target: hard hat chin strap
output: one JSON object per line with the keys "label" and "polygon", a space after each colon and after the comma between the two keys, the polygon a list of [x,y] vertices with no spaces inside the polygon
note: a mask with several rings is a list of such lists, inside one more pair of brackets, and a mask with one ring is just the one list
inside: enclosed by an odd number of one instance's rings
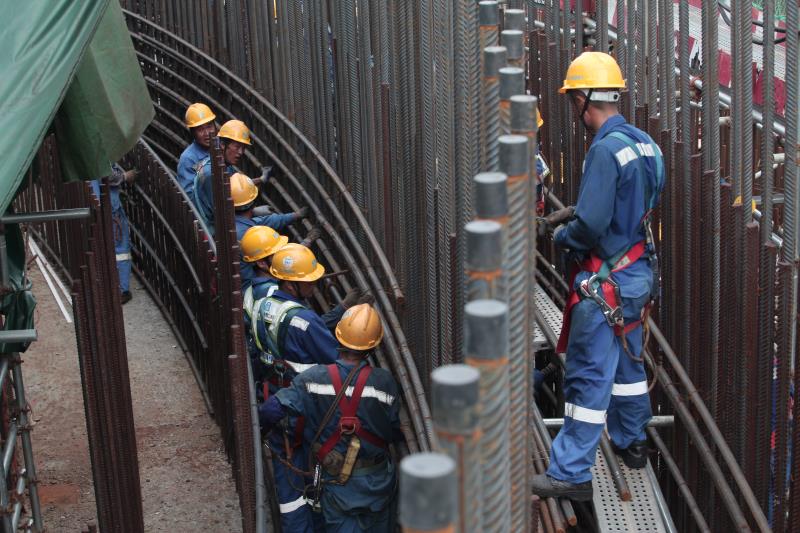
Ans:
{"label": "hard hat chin strap", "polygon": [[587,110],[593,94],[594,89],[589,89],[588,92],[583,91],[586,97],[584,101],[584,105],[580,114],[580,119],[583,124],[587,129],[591,129],[589,125],[585,122],[584,116]]}

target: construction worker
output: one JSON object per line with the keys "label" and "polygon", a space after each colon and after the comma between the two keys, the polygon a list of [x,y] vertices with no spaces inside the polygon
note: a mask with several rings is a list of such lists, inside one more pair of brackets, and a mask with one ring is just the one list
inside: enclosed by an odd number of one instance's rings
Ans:
{"label": "construction worker", "polygon": [[252,309],[254,302],[269,295],[278,288],[278,281],[270,275],[271,258],[273,254],[288,243],[288,238],[268,226],[262,225],[253,227],[247,230],[240,241],[240,247],[243,261],[252,269],[253,274],[246,288],[244,285],[243,306],[246,326],[249,332],[251,325],[250,321]]}
{"label": "construction worker", "polygon": [[[246,147],[251,145],[249,128],[240,120],[230,120],[224,123],[217,134],[221,141],[223,157],[227,166],[224,172],[231,174],[238,172],[237,168],[244,154]],[[207,157],[198,163],[198,170],[194,177],[193,200],[203,221],[213,236],[214,232],[214,209],[211,158]]]}
{"label": "construction worker", "polygon": [[177,178],[181,186],[192,199],[195,175],[199,169],[198,163],[209,157],[209,151],[211,140],[216,132],[215,115],[208,106],[202,103],[193,103],[187,109],[185,116],[185,124],[192,134],[193,142],[187,146],[180,157],[177,170]]}
{"label": "construction worker", "polygon": [[[301,244],[287,244],[273,255],[269,273],[279,282],[278,288],[269,295],[254,302],[250,312],[252,338],[258,351],[258,363],[254,365],[254,375],[260,377],[262,399],[266,401],[281,388],[288,386],[295,375],[316,365],[334,363],[337,358],[337,343],[331,331],[339,321],[346,309],[360,303],[369,303],[373,297],[358,290],[351,290],[340,304],[321,317],[309,308],[305,300],[313,294],[315,283],[323,276],[325,269],[317,261],[312,251]],[[313,519],[304,495],[305,478],[293,470],[304,471],[307,467],[307,456],[303,448],[303,420],[291,419],[291,427],[296,429],[295,435],[286,441],[273,433],[269,441],[275,450],[284,450],[283,454],[273,456],[273,467],[283,527],[285,531],[313,531]]]}
{"label": "construction worker", "polygon": [[646,133],[628,124],[618,112],[618,103],[625,85],[619,66],[611,56],[600,52],[584,52],[570,64],[560,92],[568,95],[579,119],[594,136],[585,160],[577,204],[572,219],[556,228],[552,237],[556,244],[569,251],[569,257],[577,259],[557,352],[566,352],[565,401],[565,423],[552,445],[548,472],[534,477],[533,492],[543,497],[562,496],[584,501],[592,498],[591,469],[594,462],[597,446],[605,425],[618,453],[629,468],[642,468],[648,463],[645,428],[651,416],[645,369],[640,355],[642,348],[642,325],[658,290],[655,248],[649,223],[649,216],[664,186],[664,166],[660,149]]}
{"label": "construction worker", "polygon": [[[119,279],[119,287],[121,294],[121,303],[124,305],[132,299],[132,295],[130,291],[131,260],[130,235],[129,223],[120,198],[120,188],[124,182],[132,183],[139,172],[135,169],[125,170],[116,163],[111,166],[111,174],[108,178],[109,193],[112,211],[112,223],[117,267]],[[100,195],[100,180],[91,180],[91,186],[95,196],[99,201]]]}
{"label": "construction worker", "polygon": [[398,386],[389,371],[369,366],[368,357],[379,344],[383,335],[381,320],[376,310],[368,304],[360,304],[347,310],[336,328],[336,336],[341,345],[339,358],[335,363],[317,366],[297,376],[289,387],[283,389],[260,406],[259,413],[263,425],[272,425],[288,416],[305,418],[304,437],[306,448],[312,451],[312,464],[318,463],[321,468],[321,495],[318,487],[309,492],[319,499],[325,521],[325,531],[329,533],[393,532],[391,512],[395,491],[395,468],[389,456],[388,445],[403,439],[400,429]]}

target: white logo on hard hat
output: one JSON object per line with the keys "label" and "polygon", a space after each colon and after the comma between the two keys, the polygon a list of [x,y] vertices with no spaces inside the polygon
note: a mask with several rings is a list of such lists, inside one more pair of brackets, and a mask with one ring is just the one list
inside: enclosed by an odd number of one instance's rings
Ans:
{"label": "white logo on hard hat", "polygon": [[284,268],[287,272],[291,272],[293,269],[294,259],[290,256],[288,256],[283,259],[283,264]]}

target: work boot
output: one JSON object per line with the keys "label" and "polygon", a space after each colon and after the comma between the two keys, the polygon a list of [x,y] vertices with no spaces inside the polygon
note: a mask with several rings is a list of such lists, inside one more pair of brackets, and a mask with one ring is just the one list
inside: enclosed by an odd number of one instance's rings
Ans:
{"label": "work boot", "polygon": [[616,455],[620,456],[625,464],[630,468],[635,469],[640,469],[646,467],[648,460],[648,447],[646,441],[635,441],[626,448],[624,449],[619,448],[612,440],[612,448]]}
{"label": "work boot", "polygon": [[532,482],[532,492],[541,497],[565,497],[577,501],[588,501],[592,499],[593,493],[592,482],[590,481],[575,484],[553,478],[545,474],[534,475]]}
{"label": "work boot", "polygon": [[130,291],[123,291],[121,294],[121,304],[125,304],[132,300],[132,295]]}

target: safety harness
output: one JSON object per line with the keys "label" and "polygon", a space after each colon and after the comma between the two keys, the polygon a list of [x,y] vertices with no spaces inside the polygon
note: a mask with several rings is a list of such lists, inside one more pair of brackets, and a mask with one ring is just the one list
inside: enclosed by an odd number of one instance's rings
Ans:
{"label": "safety harness", "polygon": [[[340,413],[339,421],[335,429],[322,445],[317,452],[317,458],[319,463],[324,465],[327,457],[344,436],[350,436],[343,464],[338,474],[338,483],[344,483],[348,480],[356,461],[362,440],[382,449],[387,449],[387,443],[381,438],[364,428],[357,414],[363,391],[367,381],[372,371],[372,366],[364,366],[356,378],[351,397],[347,399],[347,392],[344,388],[340,374],[336,364],[329,364],[327,368],[338,402],[334,404]],[[320,431],[325,427],[335,411],[328,411],[332,414],[320,425]]]}
{"label": "safety harness", "polygon": [[[279,388],[287,387],[291,382],[291,376],[286,375],[288,368],[299,374],[313,365],[284,360],[282,353],[289,325],[296,315],[306,308],[301,304],[292,300],[281,300],[274,297],[274,289],[270,288],[268,295],[253,302],[250,307],[251,335],[254,343],[259,352],[259,360],[272,372],[267,382],[261,383],[265,402],[269,395],[268,385],[271,383]],[[263,344],[258,328],[260,322],[264,322],[266,329]]]}
{"label": "safety harness", "polygon": [[[625,335],[646,321],[659,291],[657,286],[651,293],[651,300],[643,307],[639,319],[625,324],[619,285],[610,277],[612,273],[622,270],[633,264],[647,252],[654,272],[655,283],[658,283],[658,262],[651,225],[651,217],[663,180],[663,161],[659,147],[654,143],[636,143],[627,135],[621,132],[615,131],[607,135],[621,141],[637,155],[644,176],[649,175],[643,158],[650,155],[655,159],[656,169],[656,183],[653,187],[648,179],[646,183],[645,213],[640,222],[645,234],[645,240],[637,242],[629,248],[621,251],[608,260],[601,259],[595,253],[591,253],[589,258],[581,263],[579,269],[573,269],[569,286],[571,287],[563,317],[562,328],[556,348],[557,353],[566,353],[570,329],[572,308],[583,299],[590,298],[599,305],[606,320],[620,339],[627,354],[635,360],[642,361],[630,353]],[[574,287],[575,278],[579,271],[592,272],[592,276],[581,283],[578,292]]]}

